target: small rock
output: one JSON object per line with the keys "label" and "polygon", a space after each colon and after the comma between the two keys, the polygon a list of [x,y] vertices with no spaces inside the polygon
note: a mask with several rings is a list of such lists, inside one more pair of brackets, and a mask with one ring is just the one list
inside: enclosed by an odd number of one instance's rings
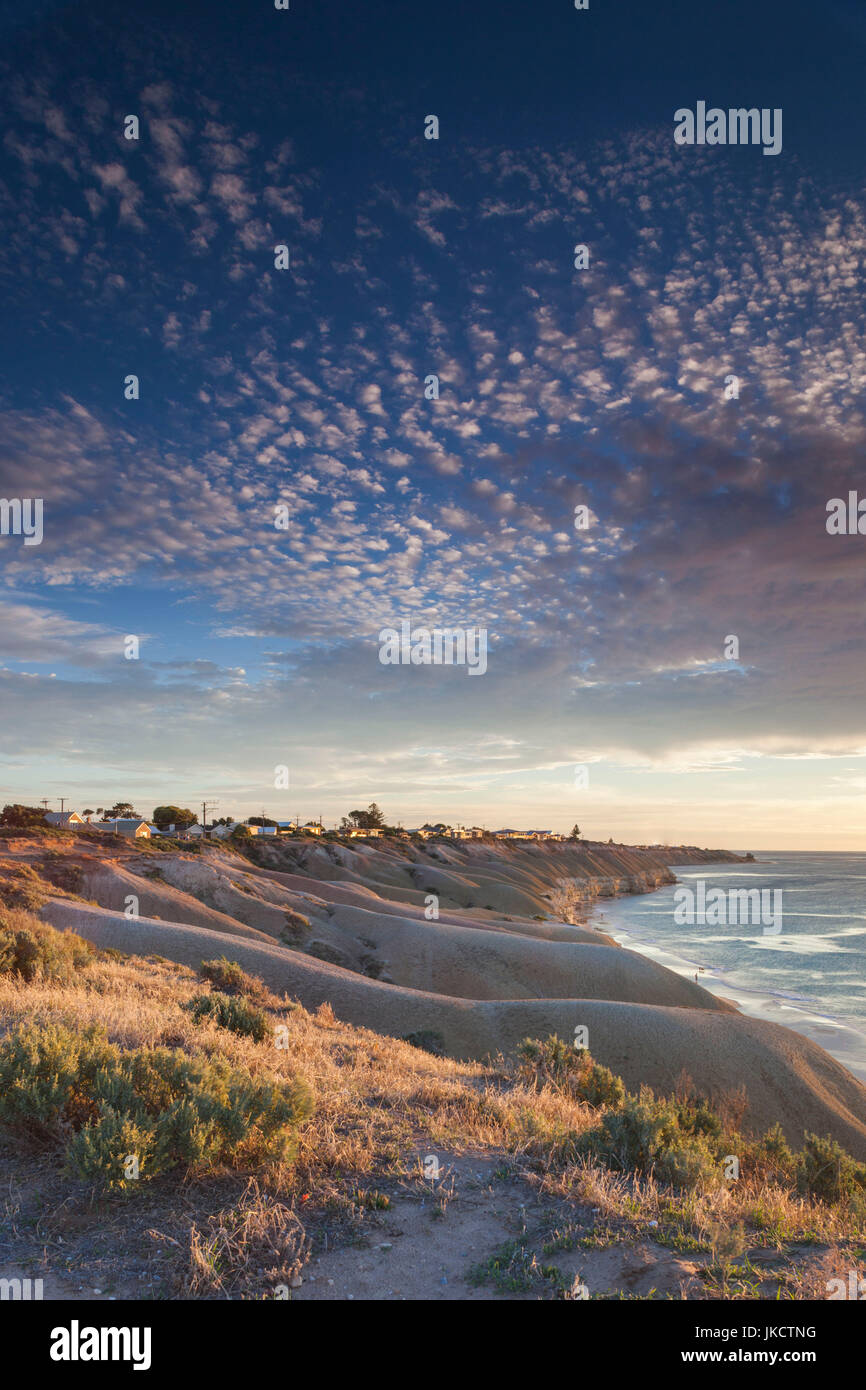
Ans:
{"label": "small rock", "polygon": [[388,1242],[379,1244],[379,1248],[384,1251],[390,1250],[392,1247],[392,1243]]}

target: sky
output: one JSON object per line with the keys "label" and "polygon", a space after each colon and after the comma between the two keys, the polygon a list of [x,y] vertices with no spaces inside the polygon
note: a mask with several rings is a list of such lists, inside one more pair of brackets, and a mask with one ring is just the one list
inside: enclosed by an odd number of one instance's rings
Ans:
{"label": "sky", "polygon": [[[0,3],[0,498],[43,501],[42,541],[0,535],[0,800],[78,807],[218,803],[214,815],[338,818],[375,799],[390,823],[541,827],[630,842],[866,851],[866,723],[863,593],[866,536],[828,534],[827,502],[865,488],[866,352],[862,88],[866,19],[858,0],[732,0],[721,10],[684,0],[505,3],[251,3]],[[675,112],[698,105],[782,110],[783,149],[675,143]],[[487,665],[382,664],[380,632],[402,624],[486,632]]]}

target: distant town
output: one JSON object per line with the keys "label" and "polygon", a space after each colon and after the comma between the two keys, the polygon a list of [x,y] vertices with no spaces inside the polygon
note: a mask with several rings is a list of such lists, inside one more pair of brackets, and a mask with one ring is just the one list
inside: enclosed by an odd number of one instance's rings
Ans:
{"label": "distant town", "polygon": [[66,809],[63,797],[61,810],[49,810],[47,797],[39,807],[8,803],[0,814],[0,826],[29,827],[43,825],[57,829],[104,832],[136,839],[163,838],[182,841],[208,839],[235,841],[258,836],[309,836],[333,839],[375,839],[383,836],[426,840],[434,838],[460,840],[566,841],[580,839],[579,827],[575,826],[570,836],[549,830],[505,828],[489,830],[484,827],[430,823],[411,828],[387,825],[378,806],[373,802],[364,810],[352,811],[339,823],[327,828],[321,818],[304,822],[301,818],[275,819],[263,814],[240,821],[227,816],[208,820],[206,801],[201,808],[201,819],[193,809],[170,805],[156,807],[150,818],[138,814],[130,802],[119,802],[110,808]]}

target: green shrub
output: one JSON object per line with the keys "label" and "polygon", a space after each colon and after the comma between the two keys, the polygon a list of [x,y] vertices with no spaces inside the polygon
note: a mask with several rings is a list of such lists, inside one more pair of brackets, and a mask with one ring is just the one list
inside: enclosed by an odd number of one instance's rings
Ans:
{"label": "green shrub", "polygon": [[594,1107],[608,1106],[615,1107],[622,1103],[625,1096],[624,1083],[607,1068],[595,1062],[587,1051],[577,1049],[553,1034],[545,1040],[525,1038],[518,1047],[520,1062],[518,1073],[522,1079],[538,1087],[545,1084]]}
{"label": "green shrub", "polygon": [[71,979],[74,971],[92,959],[95,953],[91,944],[71,932],[61,932],[32,918],[26,919],[27,925],[17,926],[11,918],[0,917],[0,975],[8,974],[18,976],[28,983],[39,979],[65,983]]}
{"label": "green shrub", "polygon": [[777,1123],[759,1139],[746,1146],[746,1158],[749,1163],[769,1180],[784,1186],[794,1186],[797,1181],[799,1157],[793,1153],[786,1140],[781,1125]]}
{"label": "green shrub", "polygon": [[656,1097],[648,1087],[642,1087],[638,1095],[627,1094],[620,1109],[606,1111],[599,1125],[581,1138],[581,1149],[616,1169],[653,1173],[660,1180],[679,1187],[690,1188],[711,1180],[718,1173],[718,1165],[709,1137],[691,1117],[684,1103]]}
{"label": "green shrub", "polygon": [[859,1163],[836,1142],[829,1137],[822,1138],[807,1132],[803,1149],[798,1156],[798,1184],[800,1189],[828,1204],[854,1202],[860,1206],[866,1198],[866,1166]]}
{"label": "green shrub", "polygon": [[195,995],[184,1007],[190,1011],[196,1024],[207,1018],[218,1025],[239,1035],[248,1036],[258,1043],[264,1041],[272,1031],[271,1023],[264,1012],[241,997],[235,997],[216,991],[209,994]]}
{"label": "green shrub", "polygon": [[256,977],[243,970],[238,963],[223,956],[201,963],[200,972],[203,978],[209,981],[215,989],[225,994],[243,996],[259,1002],[265,1002],[270,993]]}
{"label": "green shrub", "polygon": [[34,1024],[22,1026],[0,1043],[0,1121],[12,1134],[62,1147],[69,1172],[119,1190],[134,1187],[135,1181],[125,1170],[130,1154],[138,1160],[140,1180],[151,1179],[181,1165],[206,1170],[222,1164],[237,1166],[292,1158],[297,1126],[313,1112],[309,1091],[301,1080],[277,1083],[261,1081],[219,1057],[198,1058],[168,1048],[121,1050],[96,1026],[78,1032],[59,1024]]}
{"label": "green shrub", "polygon": [[420,1030],[401,1036],[400,1040],[404,1041],[417,1048],[428,1052],[435,1056],[447,1056],[447,1050],[445,1040],[442,1034],[434,1030]]}

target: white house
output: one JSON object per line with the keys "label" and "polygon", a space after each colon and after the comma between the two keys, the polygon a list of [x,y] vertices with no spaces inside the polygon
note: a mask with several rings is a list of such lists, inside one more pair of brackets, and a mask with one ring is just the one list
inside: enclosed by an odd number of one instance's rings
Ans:
{"label": "white house", "polygon": [[44,817],[47,824],[57,828],[74,829],[85,825],[86,823],[82,817],[76,812],[72,811],[65,811],[63,812],[47,812]]}

